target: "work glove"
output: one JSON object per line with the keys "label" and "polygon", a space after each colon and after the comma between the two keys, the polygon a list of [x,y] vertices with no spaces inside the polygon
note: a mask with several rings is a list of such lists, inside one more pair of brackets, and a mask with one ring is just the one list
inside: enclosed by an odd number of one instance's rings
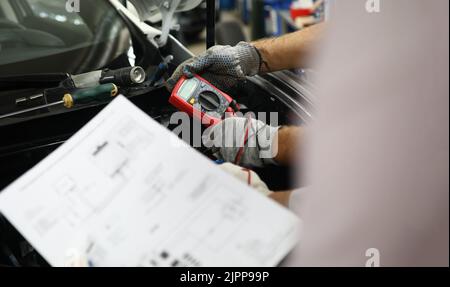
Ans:
{"label": "work glove", "polygon": [[278,133],[279,127],[273,127],[253,118],[235,117],[230,117],[216,125],[207,129],[204,134],[203,139],[203,143],[205,147],[210,149],[217,158],[224,161],[247,167],[262,167],[272,164],[276,164],[274,158],[277,154],[278,150]]}
{"label": "work glove", "polygon": [[244,183],[258,191],[263,195],[268,196],[272,193],[267,186],[254,171],[235,165],[231,163],[225,163],[220,165],[221,169],[232,175]]}
{"label": "work glove", "polygon": [[167,86],[171,91],[183,75],[191,79],[195,74],[199,74],[214,85],[224,89],[229,88],[235,85],[240,81],[245,80],[246,76],[254,76],[260,71],[261,63],[261,57],[257,49],[251,44],[244,42],[240,42],[235,47],[227,46],[214,46],[201,55],[192,58],[186,61],[179,66],[171,77],[167,82]]}

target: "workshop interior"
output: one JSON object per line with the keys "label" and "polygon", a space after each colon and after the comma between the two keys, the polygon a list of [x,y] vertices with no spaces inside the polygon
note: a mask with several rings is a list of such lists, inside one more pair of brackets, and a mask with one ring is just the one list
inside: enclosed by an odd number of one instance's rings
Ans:
{"label": "workshop interior", "polygon": [[[64,145],[121,94],[125,98],[168,131],[175,131],[178,125],[171,122],[171,117],[179,111],[188,112],[191,126],[197,125],[199,113],[209,122],[201,126],[202,131],[221,122],[227,112],[264,114],[269,118],[271,113],[277,113],[279,126],[304,126],[312,122],[317,109],[315,78],[319,76],[315,70],[307,67],[279,71],[252,76],[230,87],[223,87],[196,74],[192,79],[182,78],[171,92],[167,87],[167,81],[180,64],[216,45],[234,46],[239,43],[278,37],[323,23],[329,17],[326,0],[135,0],[81,0],[77,1],[55,0],[0,0],[0,190],[4,190]],[[0,214],[0,266],[47,266],[51,265],[13,224]],[[303,178],[294,180],[292,175],[298,173],[302,166],[295,167],[272,165],[252,169],[271,191],[284,191],[297,189],[307,185]],[[207,147],[188,142],[197,153],[214,163],[214,155]],[[171,263],[174,267],[180,262],[176,260]],[[184,266],[197,266],[191,262]]]}
{"label": "workshop interior", "polygon": [[[156,121],[169,129],[175,128],[169,121],[172,114],[178,110],[176,106],[169,103],[170,94],[163,83],[180,63],[216,44],[234,45],[241,41],[252,40],[279,35],[300,28],[291,17],[289,11],[290,1],[273,1],[273,5],[255,0],[261,15],[251,16],[250,1],[169,1],[176,5],[162,6],[156,0],[154,5],[148,5],[153,1],[122,1],[116,0],[80,1],[80,12],[67,11],[65,1],[55,0],[23,0],[17,1],[1,0],[0,5],[0,39],[1,43],[0,64],[0,128],[2,136],[0,151],[1,173],[0,188],[3,189],[59,147],[90,120],[112,100],[111,92],[122,94]],[[309,122],[313,109],[314,88],[307,71],[286,71],[255,77],[226,92],[239,104],[241,112],[268,113],[277,112],[281,115],[280,124]],[[5,220],[1,218],[1,241],[0,264],[15,266],[38,266],[47,264]],[[292,188],[289,175],[291,171],[284,167],[261,168],[257,172],[271,188],[281,190]],[[318,23],[323,16],[323,10],[307,16]],[[205,149],[196,147],[200,152],[205,153]],[[218,109],[214,103],[209,109]],[[73,95],[68,99],[69,92]]]}

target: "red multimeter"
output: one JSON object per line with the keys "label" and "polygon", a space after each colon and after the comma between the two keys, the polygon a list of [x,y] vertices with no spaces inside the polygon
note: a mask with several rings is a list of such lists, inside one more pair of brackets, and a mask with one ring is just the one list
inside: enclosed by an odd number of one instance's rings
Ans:
{"label": "red multimeter", "polygon": [[198,75],[196,75],[192,78],[187,78],[183,76],[178,82],[172,92],[169,102],[181,111],[187,112],[191,116],[199,120],[208,126],[214,125],[222,121],[226,112],[234,113],[238,108],[236,102],[229,96]]}

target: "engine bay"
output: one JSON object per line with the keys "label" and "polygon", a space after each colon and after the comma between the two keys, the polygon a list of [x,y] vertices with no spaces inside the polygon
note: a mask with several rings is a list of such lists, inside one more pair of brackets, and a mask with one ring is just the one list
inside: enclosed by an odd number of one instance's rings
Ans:
{"label": "engine bay", "polygon": [[[16,178],[25,172],[58,147],[86,123],[106,105],[104,104],[94,104],[90,106],[83,106],[69,111],[63,107],[51,107],[47,110],[32,112],[21,116],[1,120],[0,129],[3,136],[0,151],[1,163],[9,163],[2,164],[0,168],[3,175],[0,181],[0,188],[4,188]],[[257,115],[266,114],[268,119],[271,113],[278,113],[278,120],[280,125],[290,125],[300,123],[301,119],[281,101],[274,97],[266,90],[251,81],[247,81],[228,93],[240,104],[242,113],[252,112]],[[152,87],[146,87],[133,95],[128,97],[131,101],[155,120],[170,130],[174,130],[179,125],[171,123],[171,116],[179,110],[168,103],[170,94],[163,84]],[[277,180],[275,173],[285,174],[285,167],[275,167],[259,171],[263,177],[267,172],[268,183],[274,190],[281,190],[293,187],[286,184],[286,178]],[[196,149],[208,156],[202,148]],[[130,91],[122,91],[126,94]]]}

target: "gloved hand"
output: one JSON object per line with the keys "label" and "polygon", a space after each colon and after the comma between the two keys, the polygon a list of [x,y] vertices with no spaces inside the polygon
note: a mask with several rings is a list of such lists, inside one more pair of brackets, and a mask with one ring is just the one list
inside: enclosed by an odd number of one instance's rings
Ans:
{"label": "gloved hand", "polygon": [[245,42],[241,42],[234,47],[228,46],[214,46],[201,55],[192,58],[186,61],[179,66],[167,83],[168,88],[172,90],[178,81],[183,75],[191,79],[195,74],[199,74],[207,80],[221,88],[228,88],[233,86],[241,80],[245,80],[246,76],[254,76],[260,71],[261,63],[261,58],[257,49],[251,44]]}
{"label": "gloved hand", "polygon": [[260,192],[262,194],[267,196],[273,193],[271,192],[267,186],[254,171],[229,163],[225,163],[220,165],[221,169],[232,175],[241,181]]}
{"label": "gloved hand", "polygon": [[233,117],[226,119],[220,123],[206,130],[203,139],[204,146],[211,149],[216,157],[219,159],[239,165],[250,167],[262,167],[269,164],[276,164],[274,158],[277,154],[278,150],[278,133],[279,127],[273,127],[253,118]]}

